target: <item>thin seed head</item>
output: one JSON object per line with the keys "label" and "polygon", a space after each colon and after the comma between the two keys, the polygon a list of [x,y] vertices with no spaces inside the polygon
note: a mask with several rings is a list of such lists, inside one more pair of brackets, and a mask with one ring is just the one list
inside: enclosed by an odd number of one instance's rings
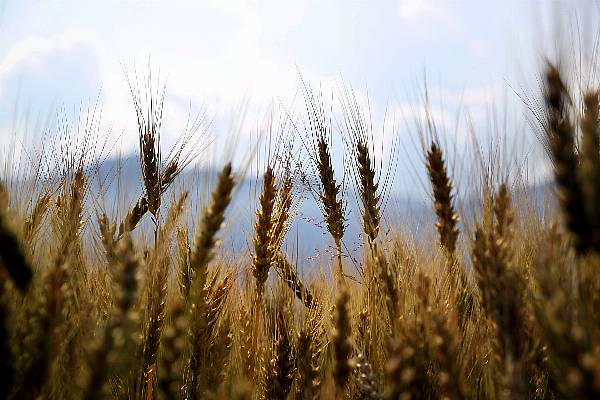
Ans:
{"label": "thin seed head", "polygon": [[41,223],[49,207],[51,202],[51,198],[50,194],[46,193],[38,198],[35,204],[33,209],[30,214],[27,218],[25,222],[25,228],[24,241],[30,244],[39,229]]}
{"label": "thin seed head", "polygon": [[116,227],[115,225],[110,223],[106,214],[102,212],[97,218],[100,231],[100,237],[104,250],[106,258],[109,262],[113,259],[114,255],[115,247],[115,238],[114,238]]}
{"label": "thin seed head", "polygon": [[140,157],[142,169],[142,175],[146,191],[146,195],[148,203],[149,210],[156,218],[160,204],[161,192],[161,187],[159,171],[159,152],[158,143],[155,130],[151,127],[140,127]]}
{"label": "thin seed head", "polygon": [[253,267],[253,274],[256,280],[258,295],[262,294],[273,258],[270,235],[273,224],[272,216],[276,195],[275,176],[272,168],[269,165],[263,177],[263,186],[260,198],[260,210],[257,211],[257,219],[255,227],[254,242],[255,254],[252,259]]}
{"label": "thin seed head", "polygon": [[271,247],[273,248],[273,252],[277,252],[280,249],[285,237],[288,228],[291,222],[290,212],[294,199],[294,195],[293,191],[294,185],[294,177],[292,174],[290,163],[290,158],[288,158],[278,192],[277,199],[274,206],[273,219],[273,225],[271,235]]}
{"label": "thin seed head", "polygon": [[356,144],[356,161],[359,183],[359,191],[362,204],[363,230],[372,244],[377,237],[379,232],[380,216],[380,198],[377,193],[378,189],[378,183],[375,178],[375,172],[366,140],[358,138]]}
{"label": "thin seed head", "polygon": [[290,338],[290,334],[283,314],[281,311],[276,318],[276,338],[273,344],[272,356],[268,366],[265,387],[265,399],[285,399],[290,391],[294,379],[295,369],[295,356]]}
{"label": "thin seed head", "polygon": [[584,94],[584,112],[581,120],[582,142],[580,158],[582,190],[585,197],[585,205],[587,214],[590,219],[590,223],[595,235],[591,238],[592,245],[596,252],[600,252],[600,188],[598,184],[600,181],[600,129],[599,94],[596,90]]}
{"label": "thin seed head", "polygon": [[308,308],[314,307],[313,297],[310,291],[302,282],[300,278],[297,274],[294,268],[286,256],[286,255],[281,252],[276,252],[274,265],[278,273],[286,284],[295,294],[300,301]]}
{"label": "thin seed head", "polygon": [[204,210],[201,217],[200,226],[194,242],[194,248],[191,255],[190,264],[192,273],[204,282],[206,278],[207,265],[212,259],[214,255],[213,251],[216,243],[216,235],[223,223],[225,216],[225,212],[231,200],[231,196],[235,182],[232,173],[231,163],[225,165],[218,178],[217,184],[213,192],[209,206]]}
{"label": "thin seed head", "polygon": [[[225,276],[219,285],[211,293],[207,287],[208,265],[212,259],[217,233],[224,221],[226,209],[230,202],[233,189],[235,183],[230,162],[224,166],[219,176],[216,187],[212,194],[209,206],[203,211],[200,223],[200,227],[194,242],[194,249],[190,257],[190,273],[193,274],[191,282],[185,278],[183,291],[185,296],[189,299],[189,307],[191,326],[189,337],[191,350],[187,366],[187,372],[185,392],[185,399],[196,398],[205,385],[206,373],[202,372],[208,362],[210,350],[208,344],[228,293],[231,286],[229,276]],[[189,288],[185,287],[186,284],[192,284]]]}
{"label": "thin seed head", "polygon": [[136,203],[133,208],[129,210],[126,216],[119,226],[119,232],[118,239],[120,239],[125,233],[133,231],[138,224],[149,209],[148,202],[146,196],[142,196]]}
{"label": "thin seed head", "polygon": [[[108,382],[109,371],[117,376],[123,377],[123,368],[128,362],[123,362],[126,358],[122,354],[130,343],[131,329],[130,322],[132,318],[130,310],[136,299],[138,263],[130,236],[126,235],[119,243],[114,252],[114,257],[110,259],[112,269],[115,273],[116,281],[115,294],[115,302],[109,320],[104,329],[102,342],[96,348],[90,361],[92,373],[85,390],[84,399],[104,399],[110,392]],[[125,369],[126,373],[131,372]]]}
{"label": "thin seed head", "polygon": [[206,379],[210,353],[211,342],[226,300],[231,288],[231,276],[226,274],[214,288],[200,288],[197,281],[195,281],[191,295],[192,306],[190,308],[190,330],[189,334],[190,346],[190,352],[187,369],[186,398],[195,400],[206,387],[207,383]]}
{"label": "thin seed head", "polygon": [[352,331],[349,310],[349,295],[345,287],[339,293],[336,301],[335,324],[335,328],[333,332],[332,339],[335,357],[334,380],[338,391],[343,392],[346,385],[352,372],[353,366],[351,337]]}
{"label": "thin seed head", "polygon": [[504,182],[500,187],[495,197],[493,207],[496,218],[496,230],[499,237],[504,237],[507,230],[511,227],[513,220],[511,205],[511,200],[507,185]]}
{"label": "thin seed head", "polygon": [[342,198],[338,199],[340,193],[341,187],[335,180],[328,143],[324,137],[320,135],[317,140],[318,154],[318,161],[317,165],[321,186],[321,190],[320,199],[323,205],[324,216],[327,226],[329,232],[335,240],[336,244],[340,243],[343,237],[345,228],[345,213]]}
{"label": "thin seed head", "polygon": [[177,230],[177,245],[178,277],[178,281],[182,298],[186,298],[190,290],[193,276],[190,263],[191,263],[191,248],[187,229],[180,227]]}
{"label": "thin seed head", "polygon": [[162,175],[161,182],[161,193],[164,193],[175,179],[180,171],[179,164],[177,159],[172,159],[167,165]]}
{"label": "thin seed head", "polygon": [[554,167],[554,173],[559,193],[559,199],[567,226],[573,235],[574,243],[578,253],[584,253],[589,249],[592,233],[589,219],[585,212],[583,194],[579,179],[579,165],[575,145],[575,130],[570,120],[568,107],[570,103],[569,94],[561,76],[559,69],[553,65],[549,65],[546,74],[546,90],[545,94],[548,144]]}
{"label": "thin seed head", "polygon": [[150,258],[149,281],[149,286],[147,290],[146,326],[141,358],[141,371],[138,376],[138,393],[145,394],[146,387],[153,388],[153,383],[150,379],[156,364],[165,317],[165,308],[167,296],[169,267],[168,249],[170,245],[172,234],[183,211],[188,192],[184,192],[172,205],[165,221],[158,231],[156,243]]}
{"label": "thin seed head", "polygon": [[[119,226],[119,234],[117,240],[119,240],[126,232],[130,232],[134,230],[149,209],[148,194],[144,194],[128,212],[126,216]],[[179,165],[178,160],[174,159],[168,164],[161,180],[161,195],[165,193],[171,184],[180,172],[181,171]]]}
{"label": "thin seed head", "polygon": [[435,211],[438,219],[436,226],[440,239],[440,243],[447,252],[450,257],[454,256],[458,234],[458,227],[457,229],[458,218],[453,205],[452,184],[447,172],[442,152],[438,145],[432,141],[430,148],[427,152],[427,170],[433,190]]}
{"label": "thin seed head", "polygon": [[309,330],[306,327],[299,332],[297,343],[297,368],[299,377],[296,394],[296,398],[304,400],[312,400],[317,398],[320,386],[318,358],[317,344]]}
{"label": "thin seed head", "polygon": [[251,324],[252,319],[250,314],[242,303],[240,307],[239,316],[241,323],[239,326],[240,332],[240,350],[242,358],[242,373],[250,378],[254,375],[254,369],[256,361],[255,354],[253,351],[252,340],[253,342],[252,322]]}
{"label": "thin seed head", "polygon": [[494,207],[496,218],[494,226],[489,232],[485,232],[481,227],[477,227],[474,241],[472,245],[472,261],[481,295],[483,310],[495,323],[498,347],[497,352],[502,360],[506,355],[516,359],[524,354],[526,350],[525,338],[524,293],[523,279],[512,265],[510,246],[512,215],[510,207],[510,197],[506,186],[502,185],[496,194]]}

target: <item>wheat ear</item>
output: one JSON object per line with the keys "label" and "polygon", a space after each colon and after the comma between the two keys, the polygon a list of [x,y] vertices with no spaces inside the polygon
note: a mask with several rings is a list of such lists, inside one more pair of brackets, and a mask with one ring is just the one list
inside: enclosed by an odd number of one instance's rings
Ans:
{"label": "wheat ear", "polygon": [[338,272],[341,278],[343,275],[342,254],[342,250],[341,246],[345,228],[345,212],[342,198],[338,199],[341,189],[341,185],[337,184],[334,175],[331,159],[331,154],[329,148],[329,144],[322,134],[317,137],[317,167],[321,184],[321,192],[319,197],[323,205],[323,212],[327,228],[334,240],[337,252]]}
{"label": "wheat ear", "polygon": [[282,279],[286,284],[294,293],[301,302],[308,308],[314,307],[314,303],[313,296],[310,291],[302,282],[295,269],[284,253],[280,251],[275,254],[274,263],[276,270]]}
{"label": "wheat ear", "polygon": [[44,193],[37,199],[32,211],[27,218],[25,222],[24,237],[24,242],[31,245],[34,238],[40,227],[42,221],[50,205],[51,201],[51,197],[49,193]]}
{"label": "wheat ear", "polygon": [[[195,276],[191,279],[200,279],[201,285],[204,285],[206,280],[207,266],[214,256],[214,249],[216,242],[216,236],[223,223],[225,216],[225,212],[230,202],[233,189],[235,182],[233,177],[231,164],[227,163],[224,167],[219,175],[215,189],[212,194],[209,206],[202,212],[199,229],[194,240],[194,247],[190,259],[190,265],[192,272]],[[190,287],[184,288],[184,293],[189,293]]]}
{"label": "wheat ear", "polygon": [[600,189],[598,183],[600,180],[600,126],[599,93],[595,90],[584,94],[584,112],[581,120],[582,142],[580,157],[580,166],[582,190],[585,197],[585,205],[587,213],[593,233],[591,240],[591,244],[596,252],[600,252]]}
{"label": "wheat ear", "polygon": [[268,167],[263,177],[263,186],[260,198],[260,208],[257,212],[257,218],[253,240],[255,253],[252,259],[253,270],[252,271],[256,281],[256,288],[257,298],[261,298],[271,265],[273,259],[271,243],[271,232],[273,224],[272,214],[277,191],[275,181],[275,176],[272,168]]}
{"label": "wheat ear", "polygon": [[548,144],[554,166],[554,173],[559,192],[559,201],[562,207],[567,227],[572,232],[576,250],[580,253],[586,252],[589,248],[589,239],[592,237],[590,223],[586,214],[585,209],[582,190],[579,181],[579,165],[575,145],[575,131],[569,115],[569,106],[570,102],[568,90],[562,79],[559,69],[555,66],[549,65],[546,72],[546,93],[545,91]]}
{"label": "wheat ear", "polygon": [[299,333],[296,346],[297,350],[297,366],[298,374],[296,398],[303,400],[313,400],[318,398],[320,386],[320,370],[318,362],[319,353],[318,346],[311,329],[304,327]]}
{"label": "wheat ear", "polygon": [[283,313],[283,308],[280,308],[276,318],[276,337],[273,343],[272,354],[266,373],[265,386],[265,399],[285,399],[290,391],[294,379],[295,369],[295,355],[291,340],[288,324]]}
{"label": "wheat ear", "polygon": [[379,232],[380,216],[380,199],[377,193],[378,187],[378,183],[375,178],[375,171],[373,166],[369,149],[367,142],[362,138],[358,138],[355,145],[356,161],[359,184],[359,192],[362,204],[363,229],[367,237],[369,243],[373,243],[377,237]]}
{"label": "wheat ear", "polygon": [[263,185],[260,200],[260,208],[257,212],[257,217],[253,239],[255,252],[252,258],[252,272],[256,282],[256,286],[254,300],[252,341],[252,354],[256,354],[257,344],[260,326],[260,316],[262,308],[263,297],[266,283],[273,258],[270,235],[273,224],[272,216],[274,204],[277,192],[275,182],[275,176],[272,167],[268,166],[263,176]]}
{"label": "wheat ear", "polygon": [[184,192],[173,204],[170,209],[165,222],[158,231],[156,241],[151,255],[149,273],[149,284],[147,290],[146,326],[141,351],[141,373],[139,377],[144,380],[138,380],[136,391],[142,394],[147,394],[146,387],[154,388],[154,384],[150,379],[155,372],[165,314],[165,305],[167,293],[169,266],[168,249],[174,229],[183,211],[188,192]]}
{"label": "wheat ear", "polygon": [[190,257],[190,268],[193,274],[190,288],[183,289],[190,301],[189,313],[191,326],[189,336],[191,351],[188,364],[188,375],[186,385],[186,398],[195,398],[198,394],[199,384],[198,379],[202,365],[206,358],[206,351],[201,342],[208,340],[212,329],[211,325],[216,322],[215,317],[210,315],[211,310],[220,310],[220,307],[212,307],[208,303],[208,292],[206,287],[208,272],[208,264],[213,257],[213,252],[216,241],[216,234],[223,223],[226,209],[231,200],[231,196],[234,185],[234,178],[232,174],[231,164],[227,164],[220,173],[215,190],[213,192],[209,206],[203,210],[200,223],[200,227],[194,241],[194,248]]}
{"label": "wheat ear", "polygon": [[333,371],[333,375],[337,393],[338,396],[343,396],[345,392],[347,384],[353,369],[352,350],[353,352],[351,341],[352,331],[349,310],[349,296],[347,287],[343,286],[337,296],[335,314],[335,327],[332,336],[332,342],[334,350],[335,362],[335,366]]}
{"label": "wheat ear", "polygon": [[[91,360],[92,374],[90,378],[84,395],[84,399],[104,399],[110,392],[107,387],[107,375],[111,371],[118,376],[118,372],[122,372],[122,366],[116,361],[123,361],[122,352],[126,351],[126,346],[130,343],[132,314],[130,310],[136,299],[137,285],[137,276],[139,265],[131,239],[128,235],[119,244],[113,253],[114,257],[111,260],[111,266],[116,278],[115,299],[110,318],[105,328],[102,342],[94,351]],[[120,337],[124,340],[115,340]]]}
{"label": "wheat ear", "polygon": [[454,208],[452,190],[452,184],[447,172],[441,148],[433,141],[426,155],[427,161],[427,170],[433,190],[434,202],[435,211],[438,219],[436,226],[439,235],[440,243],[447,253],[449,258],[453,259],[455,254],[458,231],[457,225],[459,220]]}

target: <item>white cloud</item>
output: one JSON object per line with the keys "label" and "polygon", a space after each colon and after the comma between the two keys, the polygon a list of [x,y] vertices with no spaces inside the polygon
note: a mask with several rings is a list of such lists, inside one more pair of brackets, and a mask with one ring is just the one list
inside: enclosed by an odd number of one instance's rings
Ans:
{"label": "white cloud", "polygon": [[[232,114],[245,99],[251,101],[239,132],[243,140],[249,141],[251,136],[255,137],[257,128],[264,127],[270,108],[281,100],[286,107],[290,105],[299,84],[298,68],[305,78],[314,84],[324,81],[328,81],[309,69],[271,56],[263,51],[261,40],[262,31],[266,25],[261,16],[251,8],[242,11],[232,6],[230,10],[241,22],[234,27],[231,39],[225,42],[219,52],[210,56],[193,52],[173,57],[157,50],[141,49],[132,42],[119,52],[124,53],[128,49],[137,51],[129,62],[118,59],[107,41],[91,32],[78,30],[71,30],[47,37],[29,36],[17,41],[0,61],[0,93],[4,87],[14,89],[15,76],[22,75],[27,80],[54,63],[60,68],[65,66],[60,53],[68,53],[77,47],[91,50],[97,81],[101,87],[83,87],[68,101],[83,102],[83,110],[97,107],[93,104],[99,90],[102,94],[96,110],[101,115],[104,125],[99,133],[101,142],[108,134],[108,128],[112,126],[111,139],[120,137],[118,148],[126,154],[134,151],[137,146],[137,131],[135,114],[129,89],[123,68],[143,80],[149,69],[167,83],[167,96],[165,100],[163,140],[167,149],[176,140],[189,117],[193,118],[203,105],[207,106],[210,114],[222,122],[218,129],[228,129],[227,122],[240,117]],[[41,97],[50,109],[51,97],[63,101],[60,87],[51,95],[32,88],[26,95]],[[75,104],[63,104],[69,109]],[[68,63],[78,63],[71,58]],[[84,74],[89,71],[75,71]],[[33,65],[37,68],[24,68]]]}
{"label": "white cloud", "polygon": [[43,63],[45,58],[49,57],[53,53],[60,51],[67,51],[79,45],[87,45],[93,48],[91,44],[95,42],[95,38],[90,32],[77,30],[77,31],[72,30],[57,36],[46,38],[47,37],[33,36],[27,37],[19,41],[9,50],[7,54],[0,63],[0,85],[5,78],[15,71],[27,65],[34,65]]}
{"label": "white cloud", "polygon": [[397,10],[401,19],[411,22],[426,20],[430,22],[436,22],[444,25],[448,27],[454,27],[456,24],[456,17],[448,10],[446,2],[443,0],[400,0]]}

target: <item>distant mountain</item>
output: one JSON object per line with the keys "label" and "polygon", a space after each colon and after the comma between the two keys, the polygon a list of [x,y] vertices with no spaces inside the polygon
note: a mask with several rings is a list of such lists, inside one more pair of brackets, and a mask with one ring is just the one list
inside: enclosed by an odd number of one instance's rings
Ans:
{"label": "distant mountain", "polygon": [[[135,202],[143,192],[142,180],[137,158],[131,157],[120,160],[110,159],[105,161],[95,175],[99,177],[93,180],[91,193],[104,193],[100,197],[92,200],[104,207],[109,215],[115,216],[115,209],[124,210]],[[318,205],[309,193],[305,192],[302,200],[296,210],[297,214],[287,235],[286,248],[293,257],[308,259],[318,254],[332,253],[332,241],[327,231]],[[253,222],[257,205],[255,199],[260,191],[261,182],[255,178],[246,178],[237,183],[232,203],[229,208],[224,229],[221,233],[225,246],[235,252],[252,248]],[[427,199],[409,199],[392,195],[388,200],[384,219],[390,218],[395,225],[402,224],[399,228],[408,228],[409,232],[419,232],[423,229],[432,229],[435,219],[434,209]],[[189,203],[194,211],[190,216],[190,225],[194,227],[201,208],[207,201],[218,175],[218,171],[197,168],[181,173],[165,196],[168,199],[185,189],[189,194]],[[344,237],[346,250],[356,258],[361,254],[360,215],[354,191],[350,190],[347,194],[347,226]],[[548,191],[553,189],[549,182],[524,189],[523,193],[514,193],[515,201],[525,198],[531,199],[539,210],[543,210]],[[472,220],[475,211],[481,208],[480,201],[474,198],[463,202],[462,217],[467,220]],[[147,215],[142,223],[148,227],[152,223]],[[381,229],[384,235],[387,224]]]}

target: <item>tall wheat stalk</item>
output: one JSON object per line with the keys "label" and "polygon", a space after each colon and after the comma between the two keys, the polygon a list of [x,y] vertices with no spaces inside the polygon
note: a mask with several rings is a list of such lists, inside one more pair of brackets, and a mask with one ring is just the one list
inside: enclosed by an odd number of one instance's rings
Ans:
{"label": "tall wheat stalk", "polygon": [[564,211],[564,216],[567,226],[573,234],[576,250],[581,253],[586,252],[590,246],[589,240],[593,236],[589,220],[585,212],[585,204],[579,178],[579,167],[575,141],[575,130],[571,120],[570,111],[571,99],[566,85],[563,81],[560,70],[556,66],[549,64],[546,71],[545,82],[545,94],[546,108],[545,112],[547,140],[554,167],[554,174],[559,193],[559,200]]}
{"label": "tall wheat stalk", "polygon": [[[209,296],[210,292],[207,288],[208,266],[214,255],[214,249],[216,242],[216,235],[224,221],[226,209],[230,202],[235,182],[230,162],[224,167],[219,175],[215,189],[212,194],[210,204],[202,211],[200,226],[195,238],[190,263],[190,267],[193,275],[190,288],[184,288],[183,293],[188,294],[189,300],[190,330],[189,334],[190,350],[187,372],[185,399],[195,399],[199,394],[199,380],[207,359],[207,343],[215,322],[215,316],[210,314],[220,309],[220,307],[211,307]],[[218,298],[222,300],[225,298],[220,295]]]}
{"label": "tall wheat stalk", "polygon": [[256,214],[257,215],[253,240],[255,253],[252,258],[252,272],[256,282],[253,303],[253,331],[252,354],[256,354],[258,341],[265,286],[273,258],[271,243],[271,233],[273,225],[273,210],[277,193],[274,171],[271,166],[268,166],[263,176],[262,185],[262,189],[259,201],[260,207]]}
{"label": "tall wheat stalk", "polygon": [[457,225],[459,220],[458,216],[455,211],[453,203],[452,184],[447,172],[445,163],[441,149],[435,142],[432,142],[426,154],[427,164],[427,170],[433,191],[435,212],[437,216],[436,230],[438,231],[440,243],[448,255],[449,259],[453,262],[456,249],[456,243],[459,233]]}
{"label": "tall wheat stalk", "polygon": [[344,235],[346,219],[346,212],[343,197],[343,187],[336,180],[332,163],[330,139],[331,133],[331,126],[327,123],[322,103],[318,101],[313,91],[305,84],[305,99],[312,142],[308,146],[311,160],[315,168],[319,181],[319,188],[312,192],[320,206],[328,231],[334,240],[336,251],[338,280],[344,276],[342,260],[342,240]]}

